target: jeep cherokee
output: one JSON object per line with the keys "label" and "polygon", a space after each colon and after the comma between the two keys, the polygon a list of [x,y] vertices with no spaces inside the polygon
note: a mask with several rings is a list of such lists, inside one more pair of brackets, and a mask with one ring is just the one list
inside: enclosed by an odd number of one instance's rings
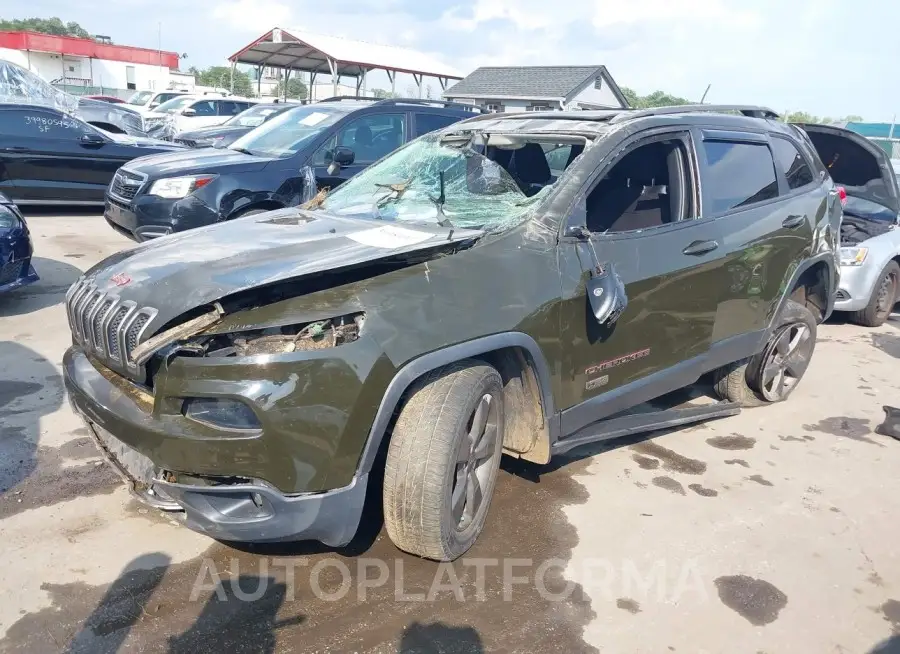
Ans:
{"label": "jeep cherokee", "polygon": [[[806,134],[766,109],[701,105],[642,111],[583,111],[479,116],[418,138],[340,186],[304,204],[169,236],[114,255],[82,275],[66,295],[73,342],[64,359],[66,388],[104,453],[144,501],[181,515],[189,527],[225,541],[319,540],[333,547],[348,543],[357,531],[369,480],[382,475],[386,530],[399,549],[435,560],[453,560],[471,547],[485,523],[502,453],[541,464],[583,443],[738,413],[740,407],[782,401],[798,386],[814,350],[817,325],[833,310],[841,204],[837,190]],[[626,410],[690,384],[710,372],[722,403],[635,413]]]}

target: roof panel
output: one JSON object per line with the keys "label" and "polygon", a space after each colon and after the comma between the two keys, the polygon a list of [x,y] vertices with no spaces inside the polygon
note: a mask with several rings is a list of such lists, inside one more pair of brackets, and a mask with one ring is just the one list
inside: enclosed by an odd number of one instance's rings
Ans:
{"label": "roof panel", "polygon": [[363,69],[382,69],[456,79],[460,79],[464,76],[457,70],[423,53],[414,50],[313,33],[293,28],[274,28],[252,44],[232,56],[229,60],[247,64],[274,66],[323,72],[330,72],[326,57],[336,60],[340,75],[359,75]]}
{"label": "roof panel", "polygon": [[605,67],[599,66],[546,66],[524,67],[482,67],[477,69],[466,78],[443,93],[447,97],[482,97],[489,98],[518,97],[541,98],[564,98],[594,76],[600,77]]}

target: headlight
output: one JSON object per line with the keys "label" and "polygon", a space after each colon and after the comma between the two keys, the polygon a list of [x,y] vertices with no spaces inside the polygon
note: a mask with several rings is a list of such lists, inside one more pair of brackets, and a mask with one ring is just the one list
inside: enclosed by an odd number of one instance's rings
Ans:
{"label": "headlight", "polygon": [[0,229],[10,229],[18,227],[20,225],[20,221],[17,215],[12,210],[5,206],[0,205]]}
{"label": "headlight", "polygon": [[228,399],[208,398],[189,398],[184,401],[183,412],[185,416],[196,421],[216,427],[233,430],[259,430],[261,426],[253,410],[246,404],[240,401]]}
{"label": "headlight", "polygon": [[863,247],[841,247],[840,252],[840,262],[842,266],[861,266],[867,257],[868,249]]}
{"label": "headlight", "polygon": [[203,175],[201,176],[192,176],[168,178],[155,181],[151,186],[148,194],[170,199],[176,199],[183,198],[189,194],[211,182],[217,175]]}

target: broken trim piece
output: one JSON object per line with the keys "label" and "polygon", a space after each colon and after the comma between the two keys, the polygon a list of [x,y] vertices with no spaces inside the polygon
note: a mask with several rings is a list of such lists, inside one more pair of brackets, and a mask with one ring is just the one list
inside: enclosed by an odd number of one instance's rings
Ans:
{"label": "broken trim piece", "polygon": [[154,336],[135,347],[131,354],[132,361],[137,365],[141,365],[149,359],[154,352],[167,345],[197,334],[219,322],[225,313],[220,303],[216,302],[213,310]]}

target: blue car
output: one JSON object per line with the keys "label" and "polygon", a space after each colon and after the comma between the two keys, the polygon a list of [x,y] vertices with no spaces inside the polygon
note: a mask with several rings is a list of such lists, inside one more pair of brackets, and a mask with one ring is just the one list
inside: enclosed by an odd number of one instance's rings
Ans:
{"label": "blue car", "polygon": [[33,248],[28,228],[20,211],[13,202],[0,192],[0,293],[37,281],[39,278],[31,263]]}

